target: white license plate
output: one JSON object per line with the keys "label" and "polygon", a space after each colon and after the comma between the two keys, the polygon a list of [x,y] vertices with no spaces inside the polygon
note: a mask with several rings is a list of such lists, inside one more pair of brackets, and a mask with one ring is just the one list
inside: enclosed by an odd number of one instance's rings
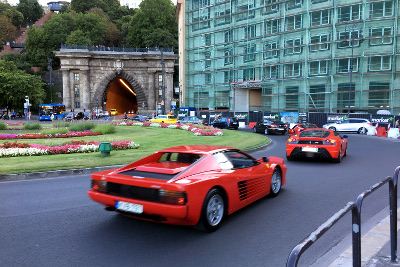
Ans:
{"label": "white license plate", "polygon": [[318,152],[318,148],[310,147],[302,147],[302,151],[305,152]]}
{"label": "white license plate", "polygon": [[143,212],[143,205],[131,203],[121,201],[117,201],[116,204],[116,209],[122,211],[134,213],[138,214],[142,214]]}
{"label": "white license plate", "polygon": [[278,128],[278,130],[286,130],[283,128]]}

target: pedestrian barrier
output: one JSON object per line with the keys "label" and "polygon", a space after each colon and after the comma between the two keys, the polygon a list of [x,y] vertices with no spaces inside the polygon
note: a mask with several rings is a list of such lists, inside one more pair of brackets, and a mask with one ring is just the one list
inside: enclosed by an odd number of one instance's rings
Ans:
{"label": "pedestrian barrier", "polygon": [[367,129],[367,135],[375,136],[377,132],[376,128],[378,127],[377,125],[375,126],[369,126],[365,129]]}
{"label": "pedestrian barrier", "polygon": [[256,124],[256,122],[249,122],[249,129],[253,129]]}
{"label": "pedestrian barrier", "polygon": [[352,241],[353,267],[361,267],[361,207],[364,199],[386,183],[389,183],[389,195],[390,217],[390,229],[391,251],[391,261],[395,263],[397,256],[397,186],[400,169],[400,165],[395,169],[393,177],[388,177],[379,183],[375,184],[371,188],[360,194],[357,198],[356,202],[348,202],[341,210],[336,213],[317,229],[293,249],[288,258],[286,266],[289,267],[296,267],[301,255],[338,221],[342,218],[350,211],[352,212]]}
{"label": "pedestrian barrier", "polygon": [[377,127],[377,131],[376,135],[380,137],[387,137],[387,135],[385,127]]}
{"label": "pedestrian barrier", "polygon": [[396,138],[396,139],[400,137],[400,135],[399,128],[391,128],[391,130],[390,128],[387,134],[389,139],[390,138]]}

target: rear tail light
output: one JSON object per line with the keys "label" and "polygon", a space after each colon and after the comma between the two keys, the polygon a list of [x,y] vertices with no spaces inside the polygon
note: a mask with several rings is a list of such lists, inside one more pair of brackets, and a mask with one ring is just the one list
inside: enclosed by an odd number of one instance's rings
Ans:
{"label": "rear tail light", "polygon": [[231,119],[229,117],[228,120],[229,124],[231,121]]}
{"label": "rear tail light", "polygon": [[277,125],[271,124],[270,127],[277,127]]}
{"label": "rear tail light", "polygon": [[107,183],[106,181],[94,180],[92,178],[92,184],[91,186],[92,190],[104,193],[108,192],[107,191]]}
{"label": "rear tail light", "polygon": [[328,139],[324,141],[326,145],[327,144],[330,145],[334,145],[337,143],[335,142],[337,141]]}
{"label": "rear tail light", "polygon": [[160,202],[169,204],[184,205],[187,203],[187,199],[186,192],[180,191],[174,191],[170,190],[160,189],[159,192],[159,196]]}

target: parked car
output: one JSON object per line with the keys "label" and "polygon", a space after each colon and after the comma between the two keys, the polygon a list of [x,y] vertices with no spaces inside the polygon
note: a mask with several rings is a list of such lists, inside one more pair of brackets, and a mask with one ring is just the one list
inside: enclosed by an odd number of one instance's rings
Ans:
{"label": "parked car", "polygon": [[148,120],[151,122],[155,122],[166,123],[172,124],[177,122],[177,117],[174,115],[160,115],[156,117],[156,118]]}
{"label": "parked car", "polygon": [[343,157],[347,156],[347,137],[345,134],[342,138],[337,132],[327,129],[318,128],[316,129],[309,129],[302,132],[297,136],[294,135],[287,140],[286,150],[286,154],[287,160],[300,159],[316,158],[329,159],[336,163],[340,163]]}
{"label": "parked car", "polygon": [[133,121],[137,121],[144,122],[149,120],[147,116],[138,115],[134,115],[127,118]]}
{"label": "parked car", "polygon": [[67,114],[65,118],[66,121],[79,120],[88,120],[90,115],[90,113],[88,112],[71,112]]}
{"label": "parked car", "polygon": [[289,136],[296,135],[298,135],[303,131],[307,129],[320,128],[317,125],[309,123],[302,123],[294,125],[291,129],[289,128],[288,130]]}
{"label": "parked car", "polygon": [[198,118],[195,116],[188,116],[178,120],[177,123],[181,123],[183,124],[187,123],[198,124],[204,124],[204,121],[203,120]]}
{"label": "parked car", "polygon": [[226,128],[227,129],[233,129],[237,130],[239,126],[239,123],[237,118],[233,117],[220,117],[218,118],[212,122],[211,121],[211,126],[222,129]]}
{"label": "parked car", "polygon": [[202,145],[188,145],[164,149],[124,167],[91,174],[91,188],[88,192],[89,197],[94,201],[104,205],[107,211],[116,211],[123,215],[139,219],[169,224],[198,226],[197,228],[207,231],[213,231],[219,228],[225,216],[229,215],[238,210],[267,195],[274,197],[278,195],[282,187],[286,182],[286,167],[283,159],[273,156],[256,159],[244,152],[230,147]]}
{"label": "parked car", "polygon": [[325,129],[330,129],[334,131],[337,131],[342,132],[340,131],[349,132],[356,132],[360,134],[365,133],[367,132],[367,128],[373,124],[367,119],[359,118],[349,118],[342,121],[334,123],[331,123],[323,125],[324,130]]}
{"label": "parked car", "polygon": [[270,134],[275,133],[285,134],[287,130],[288,126],[287,124],[279,120],[261,120],[263,121],[259,121],[254,125],[253,130],[256,133],[263,133],[267,135]]}
{"label": "parked car", "polygon": [[110,109],[110,114],[111,116],[115,116],[119,114],[118,113],[117,109]]}

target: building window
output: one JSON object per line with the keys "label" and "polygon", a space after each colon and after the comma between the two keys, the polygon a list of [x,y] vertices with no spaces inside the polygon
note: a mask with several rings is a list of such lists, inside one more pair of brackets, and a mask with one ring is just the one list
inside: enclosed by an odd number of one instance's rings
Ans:
{"label": "building window", "polygon": [[205,52],[205,68],[207,68],[211,67],[211,52]]}
{"label": "building window", "polygon": [[279,10],[279,3],[276,3],[280,1],[281,0],[261,0],[261,6],[263,6],[263,13],[265,14],[278,12]]}
{"label": "building window", "polygon": [[370,5],[370,16],[371,18],[375,18],[384,17],[393,16],[393,1],[375,1],[377,2],[372,2]]}
{"label": "building window", "polygon": [[280,78],[279,77],[279,72],[280,66],[278,65],[272,65],[270,66],[265,66],[264,69],[264,73],[263,80],[274,79]]}
{"label": "building window", "polygon": [[79,73],[74,73],[74,79],[75,81],[79,81]]}
{"label": "building window", "polygon": [[77,98],[79,98],[80,94],[80,91],[79,86],[80,85],[76,84],[74,86],[74,96]]}
{"label": "building window", "polygon": [[254,37],[256,36],[256,25],[252,24],[254,25],[249,25],[244,28],[245,30],[245,39],[255,38]]}
{"label": "building window", "polygon": [[228,49],[224,51],[224,56],[225,54],[224,61],[224,65],[226,65],[233,64],[232,49]]}
{"label": "building window", "polygon": [[313,26],[317,26],[330,24],[331,22],[330,17],[331,19],[330,13],[331,9],[328,9],[324,10],[311,12],[310,21],[310,25]]}
{"label": "building window", "polygon": [[293,77],[297,77],[301,76],[301,63],[292,63],[290,64],[285,64],[284,67],[284,74],[285,78]]}
{"label": "building window", "polygon": [[267,59],[279,57],[279,46],[278,42],[268,42],[264,44],[264,51],[265,49],[264,55],[264,59]]}
{"label": "building window", "polygon": [[285,40],[285,54],[288,55],[294,54],[298,54],[302,52],[301,42],[301,38],[297,38],[295,39],[291,39]]}
{"label": "building window", "polygon": [[393,40],[393,28],[391,27],[383,27],[381,28],[371,28],[370,31],[370,45],[377,45],[392,44]]}
{"label": "building window", "polygon": [[[351,58],[343,58],[337,60],[337,73],[350,73],[351,69]],[[353,58],[353,68],[352,72],[358,72],[359,58]]]}
{"label": "building window", "polygon": [[370,82],[369,87],[369,92],[368,90],[369,95],[368,100],[368,106],[371,107],[381,108],[385,108],[389,107],[390,93],[390,86],[389,82]]}
{"label": "building window", "polygon": [[265,21],[264,24],[264,34],[267,35],[278,33],[280,30],[279,25],[280,27],[279,20],[280,19],[275,19],[277,20],[273,20]]}
{"label": "building window", "polygon": [[355,105],[355,83],[351,83],[351,88],[350,87],[350,83],[340,83],[338,84],[337,101],[337,107],[344,108],[342,109],[346,108],[347,109],[349,105],[349,90],[351,89],[350,96],[350,107],[354,107]]}
{"label": "building window", "polygon": [[224,83],[229,83],[231,81],[230,72],[231,71],[224,71]]}
{"label": "building window", "polygon": [[270,110],[272,107],[272,88],[270,87],[266,88],[262,88],[262,105],[264,109]]}
{"label": "building window", "polygon": [[253,68],[247,68],[244,72],[244,80],[247,81],[254,81],[255,79],[255,69]]}
{"label": "building window", "polygon": [[204,45],[207,46],[211,45],[211,34],[205,34],[204,37]]}
{"label": "building window", "polygon": [[325,107],[325,94],[326,86],[325,84],[322,84],[318,85],[311,85],[309,89],[309,107],[314,109],[323,108]]}
{"label": "building window", "polygon": [[302,3],[302,0],[286,0],[286,8],[287,10],[295,8],[301,7]]}
{"label": "building window", "polygon": [[236,10],[235,15],[235,17],[237,21],[254,17],[254,0],[237,0]]}
{"label": "building window", "polygon": [[286,108],[289,109],[293,108],[297,109],[298,107],[298,97],[299,87],[297,86],[292,86],[290,87],[286,87],[285,102]]}
{"label": "building window", "polygon": [[338,8],[338,22],[343,22],[356,20],[360,20],[361,18],[362,6],[360,5],[353,5],[349,6],[343,6]]}
{"label": "building window", "polygon": [[[338,48],[351,48],[352,45],[350,44],[353,42],[353,47],[357,47],[361,45],[360,44],[361,31],[357,30],[356,31],[348,32],[349,31],[339,32],[338,35],[338,40],[339,40],[338,44]],[[352,42],[351,39],[351,34],[353,34],[353,36],[354,40]]]}
{"label": "building window", "polygon": [[224,4],[216,5],[215,8],[215,17],[214,21],[215,25],[220,25],[231,22],[230,21],[230,13],[231,15],[230,3],[226,3]]}
{"label": "building window", "polygon": [[309,74],[310,76],[321,75],[328,75],[329,61],[327,60],[323,60],[321,61],[313,61],[309,62]]}
{"label": "building window", "polygon": [[211,84],[212,82],[211,78],[211,76],[212,78],[211,73],[206,73],[205,76],[205,84]]}
{"label": "building window", "polygon": [[311,52],[315,51],[319,51],[328,50],[329,48],[329,34],[322,34],[324,35],[319,35],[311,36],[310,41],[309,47]]}
{"label": "building window", "polygon": [[285,30],[288,31],[302,28],[302,15],[300,14],[298,15],[296,15],[288,17],[285,20]]}
{"label": "building window", "polygon": [[253,44],[249,46],[244,48],[244,60],[245,62],[250,61],[254,61],[255,59],[256,46],[257,45]]}
{"label": "building window", "polygon": [[80,102],[76,101],[78,102],[75,102],[75,108],[80,108]]}
{"label": "building window", "polygon": [[224,36],[225,43],[228,43],[233,41],[233,30],[230,29],[230,30],[225,31]]}
{"label": "building window", "polygon": [[369,71],[387,71],[391,70],[391,56],[387,55],[389,56],[373,56],[369,58]]}

